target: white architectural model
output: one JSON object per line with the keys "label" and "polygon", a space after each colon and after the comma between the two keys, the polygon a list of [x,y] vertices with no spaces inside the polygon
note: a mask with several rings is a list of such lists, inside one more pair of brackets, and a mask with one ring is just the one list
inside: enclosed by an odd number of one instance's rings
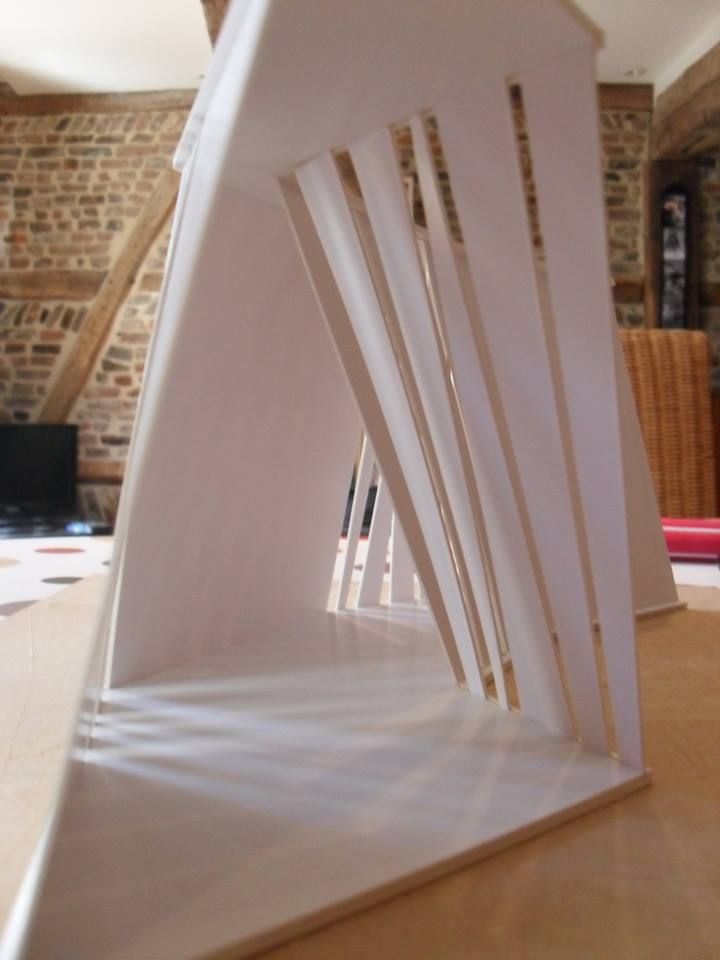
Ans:
{"label": "white architectural model", "polygon": [[[178,153],[183,176],[165,287],[123,496],[112,581],[67,784],[16,909],[4,957],[154,960],[243,955],[458,866],[646,783],[635,658],[634,611],[626,503],[642,607],[675,600],[646,465],[616,339],[609,283],[594,70],[595,31],[564,0],[236,0]],[[327,596],[361,420],[387,489],[378,507],[387,538],[395,510],[396,598],[411,602],[414,568],[428,602],[327,613]],[[546,282],[535,266],[508,83],[522,90],[545,254]],[[390,129],[399,122],[410,126],[426,223],[421,230],[411,217]],[[464,240],[453,241],[427,130],[428,114],[436,118]],[[363,199],[346,187],[335,154],[348,149]]]}

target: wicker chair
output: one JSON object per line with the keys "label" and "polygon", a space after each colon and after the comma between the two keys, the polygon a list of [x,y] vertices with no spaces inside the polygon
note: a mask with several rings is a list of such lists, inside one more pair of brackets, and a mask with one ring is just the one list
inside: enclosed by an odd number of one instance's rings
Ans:
{"label": "wicker chair", "polygon": [[621,337],[661,513],[665,517],[711,517],[717,514],[712,416],[709,382],[709,353],[707,335],[700,331],[620,330]]}

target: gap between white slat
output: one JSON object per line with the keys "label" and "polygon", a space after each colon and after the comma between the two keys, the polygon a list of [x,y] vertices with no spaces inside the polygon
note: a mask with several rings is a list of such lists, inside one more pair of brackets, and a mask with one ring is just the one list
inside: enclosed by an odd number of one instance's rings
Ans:
{"label": "gap between white slat", "polygon": [[443,309],[456,386],[461,403],[468,443],[473,460],[500,602],[522,710],[544,725],[567,733],[567,717],[558,706],[558,697],[563,700],[556,673],[549,628],[520,516],[520,509],[510,468],[514,454],[508,440],[503,406],[499,396],[482,320],[468,284],[461,281],[468,268],[463,253],[452,241],[426,130],[421,119],[417,116],[410,121],[440,301]]}
{"label": "gap between white slat", "polygon": [[384,479],[379,477],[376,496],[368,538],[368,547],[358,592],[357,607],[375,606],[380,603],[383,581],[387,559],[392,519],[392,502]]}
{"label": "gap between white slat", "polygon": [[[580,559],[556,399],[535,280],[535,268],[508,90],[504,77],[498,75],[479,89],[438,106],[436,113],[465,242],[469,267],[517,464],[540,561],[552,618],[567,672],[572,704],[577,709],[578,732],[586,744],[602,751],[608,749],[594,657],[591,616]],[[534,644],[539,682],[543,685],[547,708],[567,734],[573,729],[554,653],[537,633]]]}
{"label": "gap between white slat", "polygon": [[342,612],[347,606],[348,597],[363,520],[369,490],[371,482],[374,463],[374,455],[368,436],[364,433],[361,453],[357,468],[354,492],[346,539],[346,549],[343,561],[335,609]]}
{"label": "gap between white slat", "polygon": [[434,319],[415,238],[391,133],[384,128],[352,146],[351,152],[402,336],[405,344],[430,434],[428,441],[434,452],[439,472],[438,484],[442,484],[443,511],[448,537],[453,547],[458,575],[472,622],[477,610],[478,648],[482,666],[484,659],[483,641],[503,686],[502,667],[498,637],[460,456],[448,395],[449,388],[436,336]]}
{"label": "gap between white slat", "polygon": [[394,498],[394,503],[403,524],[417,567],[419,576],[425,583],[425,600],[432,613],[453,674],[457,683],[463,686],[467,684],[446,606],[407,481],[379,398],[316,227],[297,179],[293,176],[280,178],[278,184],[292,229],[329,333],[346,376],[353,389],[359,410]]}
{"label": "gap between white slat", "polygon": [[602,634],[619,755],[623,761],[638,769],[644,768],[635,649],[635,631],[615,364],[614,323],[610,291],[600,145],[596,111],[588,108],[596,98],[593,50],[589,47],[580,49],[522,77],[527,119],[538,197],[538,207],[544,238],[558,346],[578,474],[600,625]]}
{"label": "gap between white slat", "polygon": [[451,560],[445,541],[442,523],[400,374],[397,367],[381,310],[355,226],[332,155],[328,153],[298,168],[296,175],[373,381],[412,498],[445,604],[468,688],[484,696],[484,684],[478,666]]}

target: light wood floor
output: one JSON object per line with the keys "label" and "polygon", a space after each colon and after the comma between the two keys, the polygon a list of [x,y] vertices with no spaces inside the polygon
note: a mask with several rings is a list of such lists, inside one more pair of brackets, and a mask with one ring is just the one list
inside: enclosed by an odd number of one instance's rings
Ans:
{"label": "light wood floor", "polygon": [[682,589],[681,594],[691,607],[703,606],[639,623],[639,652],[647,750],[655,781],[650,788],[453,875],[262,955],[264,960],[369,960],[377,958],[436,960],[477,957],[486,960],[713,960],[720,957],[720,590]]}
{"label": "light wood floor", "polygon": [[[652,787],[443,879],[262,955],[267,960],[450,960],[475,957],[494,960],[716,960],[720,954],[720,589],[680,588],[690,609],[639,623],[639,653],[648,760],[655,774]],[[98,586],[79,584],[63,594],[69,617],[79,616]],[[32,615],[28,609],[4,624],[6,639],[17,634],[19,663],[28,660],[23,653],[27,635],[23,619]],[[47,727],[48,691],[43,687],[43,735],[58,755],[64,735]],[[36,662],[43,652],[41,614],[44,604],[32,612]],[[52,684],[53,695],[58,697],[66,685]],[[64,647],[64,675],[68,681],[67,651]],[[42,790],[32,791],[36,807]]]}

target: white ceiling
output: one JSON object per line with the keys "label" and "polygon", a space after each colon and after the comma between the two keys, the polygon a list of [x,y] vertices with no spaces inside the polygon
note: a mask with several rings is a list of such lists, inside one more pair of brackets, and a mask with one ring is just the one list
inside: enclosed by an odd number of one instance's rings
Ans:
{"label": "white ceiling", "polygon": [[6,80],[20,94],[47,92],[124,92],[148,90],[196,88],[209,60],[211,49],[200,0],[0,0],[0,80]]}
{"label": "white ceiling", "polygon": [[[639,82],[654,83],[657,95],[681,74],[687,67],[720,41],[720,5],[717,0],[576,0],[577,4],[605,33],[606,43],[598,58],[599,79],[605,82]],[[637,68],[647,70],[644,75],[628,78],[625,72]]]}
{"label": "white ceiling", "polygon": [[[193,88],[197,86],[211,53],[200,0],[0,0],[0,80],[9,81],[18,93],[89,91],[102,92]],[[720,6],[717,0],[577,0],[578,5],[606,32],[606,47],[598,57],[599,79],[606,82],[652,82],[659,93],[691,63],[720,40]],[[642,68],[646,73],[629,79],[625,71]]]}

